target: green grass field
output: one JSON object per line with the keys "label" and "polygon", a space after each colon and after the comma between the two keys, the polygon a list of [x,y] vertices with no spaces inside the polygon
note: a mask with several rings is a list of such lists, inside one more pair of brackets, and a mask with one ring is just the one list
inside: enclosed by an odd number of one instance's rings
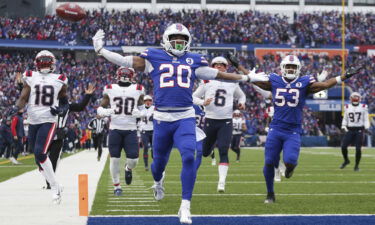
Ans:
{"label": "green grass field", "polygon": [[[343,170],[338,169],[342,162],[341,152],[339,148],[328,148],[324,149],[310,148],[302,148],[300,156],[299,164],[292,178],[288,180],[284,178],[281,183],[275,183],[276,203],[271,205],[264,204],[266,190],[262,171],[263,167],[263,149],[242,149],[241,163],[236,163],[232,160],[229,170],[227,179],[226,192],[222,194],[216,192],[218,177],[217,166],[210,166],[211,158],[204,158],[199,169],[192,202],[192,214],[208,215],[229,214],[348,214],[373,214],[375,210],[374,204],[375,200],[375,149],[364,149],[359,172],[354,172],[354,150],[350,148],[350,156],[351,164]],[[129,186],[124,185],[124,170],[121,171],[121,182],[123,189],[123,196],[119,197],[113,196],[113,190],[111,178],[109,172],[109,159],[100,179],[92,210],[90,215],[175,215],[179,209],[181,190],[180,178],[181,160],[177,150],[173,150],[166,171],[166,178],[165,182],[166,196],[162,201],[158,202],[153,199],[152,192],[149,188],[153,183],[151,172],[146,172],[143,167],[143,159],[140,159],[138,167],[133,171],[133,183]],[[231,152],[229,157],[234,160],[235,154]]]}

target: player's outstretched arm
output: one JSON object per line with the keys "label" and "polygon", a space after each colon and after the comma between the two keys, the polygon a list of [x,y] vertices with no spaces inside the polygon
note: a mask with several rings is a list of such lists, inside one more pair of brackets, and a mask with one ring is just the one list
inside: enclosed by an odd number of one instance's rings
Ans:
{"label": "player's outstretched arm", "polygon": [[113,52],[110,51],[104,48],[104,41],[103,41],[105,34],[103,30],[99,29],[92,39],[95,52],[100,55],[101,55],[109,61],[117,65],[127,67],[133,68],[137,71],[139,71],[143,72],[145,68],[145,59],[142,58],[138,56],[123,56],[117,53]]}
{"label": "player's outstretched arm", "polygon": [[361,71],[362,67],[355,68],[351,67],[353,68],[349,68],[343,75],[332,78],[327,80],[323,82],[316,82],[310,85],[309,88],[309,93],[316,93],[323,90],[328,89],[336,85],[337,84],[341,84],[341,82],[346,80],[347,79],[348,79],[354,75],[358,74]]}
{"label": "player's outstretched arm", "polygon": [[16,103],[16,107],[19,109],[20,109],[24,108],[27,103],[28,102],[31,91],[31,89],[29,85],[25,83],[21,92],[21,94],[19,98]]}
{"label": "player's outstretched arm", "polygon": [[106,94],[104,94],[100,105],[97,110],[97,114],[100,116],[110,116],[110,115],[115,113],[115,110],[111,108],[107,108],[110,106],[110,100],[108,95]]}

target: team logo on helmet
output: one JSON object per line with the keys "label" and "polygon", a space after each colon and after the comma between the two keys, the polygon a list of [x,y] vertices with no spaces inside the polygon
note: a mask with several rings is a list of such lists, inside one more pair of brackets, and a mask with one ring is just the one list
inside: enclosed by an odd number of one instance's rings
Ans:
{"label": "team logo on helmet", "polygon": [[176,29],[181,32],[183,29],[182,25],[178,23],[177,25],[176,23]]}

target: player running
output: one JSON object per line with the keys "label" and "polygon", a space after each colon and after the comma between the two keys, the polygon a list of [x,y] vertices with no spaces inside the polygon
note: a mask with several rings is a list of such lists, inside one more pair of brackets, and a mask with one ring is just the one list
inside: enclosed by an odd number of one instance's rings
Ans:
{"label": "player running", "polygon": [[[233,114],[233,103],[235,99],[238,99],[238,108],[243,110],[245,107],[246,96],[240,88],[238,83],[231,83],[215,80],[211,81],[206,81],[198,87],[193,96],[197,98],[213,98],[213,102],[205,107],[205,120],[204,131],[207,136],[203,143],[203,156],[206,157],[210,155],[216,144],[219,150],[220,162],[218,167],[219,179],[217,189],[218,192],[225,192],[225,185],[229,164],[228,152],[232,138],[233,126],[232,122]],[[215,57],[211,63],[212,67],[222,72],[227,72],[228,62],[224,57]]]}
{"label": "player running", "polygon": [[23,75],[24,85],[20,96],[12,112],[16,112],[23,108],[28,104],[28,108],[27,108],[29,124],[28,138],[31,147],[34,151],[36,163],[39,167],[40,171],[46,180],[50,183],[53,194],[53,202],[58,205],[61,201],[61,188],[59,184],[56,180],[52,164],[48,156],[48,149],[54,137],[56,128],[57,116],[51,114],[51,107],[55,107],[58,106],[63,109],[69,106],[66,93],[68,80],[65,75],[53,73],[56,67],[56,60],[54,55],[45,49],[37,54],[34,62],[37,71],[28,70]]}
{"label": "player running", "polygon": [[267,190],[267,196],[265,203],[275,203],[274,184],[274,167],[279,162],[281,150],[283,150],[283,160],[286,166],[285,177],[290,179],[298,162],[301,140],[300,136],[301,130],[302,115],[303,109],[307,95],[311,93],[315,93],[332,87],[338,84],[356,74],[359,73],[360,69],[350,69],[344,74],[323,82],[316,82],[315,78],[311,76],[299,76],[301,67],[299,59],[293,55],[288,55],[282,61],[280,65],[282,74],[281,76],[277,74],[273,73],[269,75],[269,81],[257,85],[266,90],[272,91],[274,110],[275,110],[265,145],[265,163],[263,171],[266,182]]}
{"label": "player running", "polygon": [[202,55],[189,52],[192,39],[190,34],[187,28],[180,23],[169,25],[163,35],[162,45],[163,49],[148,48],[139,56],[122,56],[116,53],[111,52],[103,48],[103,43],[104,34],[103,30],[99,30],[93,38],[93,42],[95,51],[103,56],[108,60],[118,65],[132,67],[137,71],[146,72],[151,76],[154,86],[155,110],[154,115],[153,162],[151,166],[152,173],[154,180],[154,196],[156,200],[164,199],[163,174],[174,143],[181,153],[182,162],[181,180],[182,186],[182,201],[178,215],[181,223],[187,224],[191,224],[190,203],[195,182],[196,175],[195,160],[194,158],[196,146],[195,116],[193,107],[192,92],[194,82],[197,77],[206,80],[219,79],[256,82],[269,79],[267,77],[258,75],[254,73],[240,76],[236,74],[225,73],[209,67],[207,61]]}
{"label": "player running", "polygon": [[359,165],[361,157],[361,151],[363,136],[364,131],[369,129],[370,125],[368,111],[368,106],[365,104],[360,104],[361,99],[361,95],[357,92],[353,92],[350,96],[350,100],[351,104],[345,104],[345,111],[344,116],[342,122],[341,129],[347,132],[343,138],[342,145],[342,153],[344,161],[340,167],[340,169],[344,169],[350,162],[348,158],[348,146],[351,144],[355,144],[356,153],[355,156],[355,162],[354,171],[359,171]]}
{"label": "player running", "polygon": [[125,177],[125,181],[127,185],[130,185],[132,181],[132,171],[136,166],[138,162],[139,152],[136,121],[139,114],[138,106],[139,107],[143,106],[143,101],[144,89],[142,85],[137,84],[133,84],[135,75],[133,68],[121,67],[116,71],[118,84],[110,84],[105,87],[103,93],[103,98],[97,112],[99,116],[110,116],[111,119],[109,129],[109,144],[108,146],[110,154],[110,171],[114,187],[114,196],[122,196],[122,189],[120,183],[120,160],[122,148],[124,149],[126,154]]}
{"label": "player running", "polygon": [[153,128],[153,117],[154,109],[152,97],[149,95],[145,95],[144,98],[145,108],[142,113],[144,114],[141,118],[140,127],[141,125],[141,138],[144,150],[143,155],[145,170],[147,171],[149,170],[148,161],[149,156],[148,151],[150,147],[151,151],[151,157],[152,155],[152,148]]}
{"label": "player running", "polygon": [[240,110],[235,110],[233,113],[233,134],[231,144],[231,148],[236,154],[237,155],[236,162],[239,162],[240,160],[240,153],[241,149],[240,148],[240,144],[242,136],[242,133],[246,131],[247,129],[245,120],[242,117]]}

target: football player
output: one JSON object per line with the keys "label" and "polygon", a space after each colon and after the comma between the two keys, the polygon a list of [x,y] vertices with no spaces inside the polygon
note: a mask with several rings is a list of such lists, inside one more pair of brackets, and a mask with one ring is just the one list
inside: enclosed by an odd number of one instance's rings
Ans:
{"label": "football player", "polygon": [[265,163],[263,171],[266,182],[267,190],[267,195],[265,203],[275,203],[274,184],[274,167],[279,162],[281,150],[283,150],[283,160],[286,166],[285,177],[290,179],[298,162],[301,140],[300,136],[303,110],[305,103],[306,96],[311,93],[315,93],[332,87],[360,72],[359,68],[356,69],[352,68],[346,71],[343,75],[332,78],[322,82],[316,82],[315,78],[311,76],[300,76],[301,63],[297,57],[293,55],[287,55],[282,61],[280,65],[281,69],[281,76],[277,74],[273,73],[269,75],[269,81],[256,84],[264,89],[272,92],[274,109],[274,116],[271,122],[265,145]]}
{"label": "football player", "polygon": [[15,106],[12,110],[14,112],[18,111],[23,108],[28,104],[28,108],[27,108],[29,124],[28,138],[31,147],[34,151],[36,161],[42,174],[49,183],[50,183],[53,194],[53,202],[59,204],[61,200],[61,188],[55,177],[55,175],[52,164],[48,156],[48,149],[54,137],[56,128],[57,116],[51,113],[51,107],[55,107],[58,106],[63,109],[69,106],[67,96],[67,84],[68,80],[66,75],[53,73],[56,67],[56,60],[54,55],[45,49],[36,55],[34,63],[35,63],[36,71],[27,70],[23,75],[24,84],[19,98]]}
{"label": "football player", "polygon": [[122,149],[124,149],[126,154],[125,177],[125,181],[127,185],[130,185],[132,181],[132,171],[136,166],[138,162],[139,152],[137,133],[137,117],[139,117],[139,112],[138,107],[142,107],[143,103],[144,89],[142,85],[133,83],[134,81],[135,73],[132,68],[121,67],[116,71],[118,84],[110,84],[105,87],[103,93],[103,98],[97,112],[99,116],[110,116],[111,119],[109,129],[109,146],[108,146],[110,154],[110,172],[112,177],[114,188],[114,196],[122,196],[122,189],[120,183],[120,160]]}
{"label": "football player", "polygon": [[242,118],[240,110],[235,110],[233,113],[233,135],[231,143],[231,148],[236,154],[237,155],[236,162],[239,162],[240,158],[240,143],[242,135],[242,132],[245,132],[247,129],[245,120]]}
{"label": "football player", "polygon": [[[210,155],[216,144],[219,150],[220,162],[218,167],[219,179],[217,189],[218,192],[225,192],[225,183],[229,166],[228,152],[232,138],[233,126],[232,122],[233,112],[233,103],[236,98],[239,103],[237,107],[242,110],[245,109],[246,96],[240,88],[238,83],[231,83],[215,80],[212,81],[206,81],[197,88],[197,90],[193,93],[193,97],[200,98],[213,98],[213,102],[205,107],[205,122],[204,131],[207,136],[203,143],[203,156],[206,157]],[[228,62],[224,57],[215,57],[211,63],[212,67],[222,72],[227,72]]]}
{"label": "football player", "polygon": [[154,181],[153,191],[155,199],[160,200],[164,198],[163,175],[171,151],[174,143],[179,150],[182,158],[182,169],[181,173],[182,193],[182,201],[178,215],[181,223],[187,224],[191,224],[190,203],[195,182],[196,174],[195,161],[194,157],[196,149],[196,136],[192,92],[194,82],[197,77],[205,80],[216,79],[255,82],[269,79],[265,76],[261,76],[254,73],[240,76],[241,75],[220,72],[216,69],[210,68],[205,58],[201,54],[190,53],[190,47],[192,40],[190,33],[184,25],[177,23],[167,27],[162,37],[161,45],[164,49],[149,48],[143,52],[140,56],[125,56],[106,50],[103,46],[105,34],[103,30],[99,30],[93,38],[93,44],[96,52],[117,65],[131,67],[138,71],[145,72],[150,75],[154,85],[153,93],[155,104],[154,120],[153,161],[151,168]]}
{"label": "football player", "polygon": [[152,155],[152,147],[153,127],[153,117],[154,109],[152,97],[149,95],[145,95],[144,98],[145,107],[144,112],[145,110],[144,115],[141,119],[141,124],[140,122],[141,130],[141,138],[144,150],[143,155],[145,170],[148,171],[149,169],[148,164],[148,160],[149,156],[148,151],[149,147],[151,150],[151,157]]}
{"label": "football player", "polygon": [[341,129],[347,133],[343,136],[342,147],[342,153],[344,161],[340,167],[340,169],[344,169],[350,162],[348,158],[348,147],[350,144],[354,144],[356,150],[354,171],[359,171],[359,165],[361,157],[361,148],[363,140],[363,135],[364,131],[369,129],[370,125],[368,111],[368,106],[365,104],[360,104],[361,99],[361,95],[357,92],[353,92],[350,96],[350,104],[345,104],[345,109],[344,116],[342,122]]}

